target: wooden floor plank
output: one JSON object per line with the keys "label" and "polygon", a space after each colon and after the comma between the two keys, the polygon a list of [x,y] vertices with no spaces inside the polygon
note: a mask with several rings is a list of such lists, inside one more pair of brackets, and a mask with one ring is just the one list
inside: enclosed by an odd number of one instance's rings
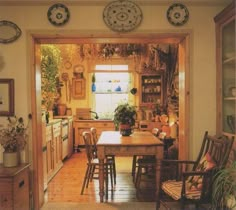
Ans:
{"label": "wooden floor plank", "polygon": [[[82,148],[81,152],[72,154],[72,157],[64,161],[64,165],[63,167],[50,182],[48,185],[47,191],[45,193],[45,197],[48,202],[99,202],[99,184],[98,180],[94,180],[90,183],[88,188],[85,188],[83,195],[80,195],[81,188],[83,180],[85,173],[87,160],[86,159],[85,152]],[[132,157],[116,157],[117,173],[117,183],[113,190],[109,189],[108,202],[136,202],[142,200],[142,196],[137,199],[136,190],[133,183],[131,173],[132,161]],[[151,197],[146,194],[147,197]]]}

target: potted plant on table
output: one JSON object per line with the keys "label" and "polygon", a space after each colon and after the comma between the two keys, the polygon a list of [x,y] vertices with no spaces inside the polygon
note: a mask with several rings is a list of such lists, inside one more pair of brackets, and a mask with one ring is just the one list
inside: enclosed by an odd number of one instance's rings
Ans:
{"label": "potted plant on table", "polygon": [[232,161],[234,162],[229,166],[217,172],[214,178],[213,188],[212,201],[213,205],[216,209],[235,210],[236,210],[236,161]]}
{"label": "potted plant on table", "polygon": [[123,103],[125,104],[119,104],[116,108],[114,112],[114,120],[113,120],[117,130],[119,127],[120,133],[124,136],[129,136],[132,132],[133,126],[135,125],[135,121],[137,113],[136,110],[135,106],[130,105],[127,103]]}
{"label": "potted plant on table", "polygon": [[[27,134],[28,126],[28,122],[26,126],[22,117],[17,118],[16,116],[12,117],[7,117],[8,122],[7,127],[1,129],[0,132],[0,143],[4,149],[3,156],[3,165],[6,167],[13,167],[18,165],[19,163],[19,152],[23,150],[24,150],[26,144],[28,139],[28,132]],[[29,115],[28,117],[29,121],[31,119],[31,115]]]}

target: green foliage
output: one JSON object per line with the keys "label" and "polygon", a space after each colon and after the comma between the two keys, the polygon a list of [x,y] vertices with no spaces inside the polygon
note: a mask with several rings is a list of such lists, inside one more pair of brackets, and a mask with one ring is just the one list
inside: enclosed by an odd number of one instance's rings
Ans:
{"label": "green foliage", "polygon": [[22,117],[15,117],[17,116],[7,118],[8,123],[7,127],[0,129],[0,143],[6,152],[16,152],[20,150],[23,150],[27,142],[28,138],[28,132],[27,134],[29,121],[32,117],[30,113],[28,116],[28,122],[26,126]]}
{"label": "green foliage", "polygon": [[117,106],[114,112],[114,120],[113,120],[116,127],[118,127],[120,123],[125,124],[127,124],[131,126],[134,126],[135,124],[136,115],[137,115],[135,106],[129,105],[128,103],[124,103]]}
{"label": "green foliage", "polygon": [[[213,205],[218,209],[224,209],[225,206],[229,197],[236,197],[236,161],[234,161],[230,166],[221,170],[217,172],[214,178],[213,188],[213,192],[212,196],[213,200]],[[231,208],[235,208],[236,206],[236,204],[233,205],[235,206],[231,206]]]}
{"label": "green foliage", "polygon": [[42,93],[42,105],[44,105],[47,110],[52,106],[54,102],[59,96],[58,92],[59,78],[58,70],[60,66],[61,62],[61,52],[56,46],[52,45],[42,45],[41,48],[41,71],[42,83],[41,87]]}

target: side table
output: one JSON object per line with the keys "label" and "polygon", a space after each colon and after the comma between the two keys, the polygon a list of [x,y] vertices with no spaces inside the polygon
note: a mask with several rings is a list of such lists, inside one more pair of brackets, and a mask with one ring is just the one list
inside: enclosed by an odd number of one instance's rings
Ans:
{"label": "side table", "polygon": [[0,209],[9,210],[28,210],[30,209],[29,188],[29,168],[30,164],[20,164],[19,166],[15,167],[7,168],[9,167],[4,167],[3,164],[0,164]]}

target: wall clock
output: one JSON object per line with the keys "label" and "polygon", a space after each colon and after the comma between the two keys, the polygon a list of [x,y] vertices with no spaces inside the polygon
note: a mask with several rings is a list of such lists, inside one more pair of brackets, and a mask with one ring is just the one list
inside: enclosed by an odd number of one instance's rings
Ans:
{"label": "wall clock", "polygon": [[132,30],[139,26],[142,20],[142,12],[138,5],[130,1],[126,0],[117,0],[119,1],[114,1],[108,4],[105,8],[103,12],[103,19],[106,25],[112,30],[118,32],[127,32]]}
{"label": "wall clock", "polygon": [[63,25],[68,22],[69,18],[70,18],[70,14],[68,9],[65,5],[61,4],[57,3],[59,4],[55,4],[51,6],[48,10],[47,16],[49,21],[50,21],[50,23],[56,26],[60,26]]}
{"label": "wall clock", "polygon": [[188,9],[187,9],[185,5],[179,3],[175,3],[168,8],[167,13],[167,18],[169,22],[170,23],[175,26],[179,26],[183,25],[188,21],[189,15]]}

